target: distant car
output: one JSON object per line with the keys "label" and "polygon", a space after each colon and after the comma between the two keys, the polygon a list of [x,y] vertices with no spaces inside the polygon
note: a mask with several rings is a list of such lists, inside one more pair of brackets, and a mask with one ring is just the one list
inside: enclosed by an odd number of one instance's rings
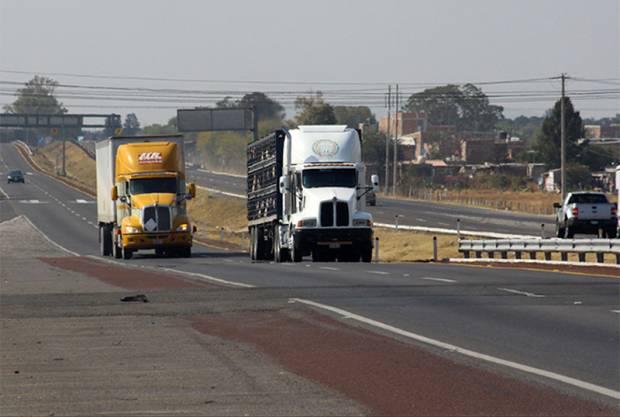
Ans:
{"label": "distant car", "polygon": [[376,206],[376,195],[374,191],[372,190],[371,190],[367,192],[366,197],[366,205],[369,206]]}
{"label": "distant car", "polygon": [[18,170],[14,170],[9,172],[7,178],[7,183],[17,183],[22,182],[20,183],[25,183],[25,181],[24,176],[22,172]]}
{"label": "distant car", "polygon": [[605,194],[598,192],[574,192],[568,194],[563,204],[557,203],[553,203],[556,210],[556,236],[562,238],[573,238],[576,233],[589,234],[598,234],[600,230],[606,238],[616,238],[618,220],[617,215],[617,206],[609,202]]}

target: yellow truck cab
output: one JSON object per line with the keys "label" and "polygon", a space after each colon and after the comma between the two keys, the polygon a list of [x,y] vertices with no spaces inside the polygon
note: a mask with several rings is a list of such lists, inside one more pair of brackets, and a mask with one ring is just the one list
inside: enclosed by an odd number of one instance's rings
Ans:
{"label": "yellow truck cab", "polygon": [[165,136],[148,136],[114,137],[98,142],[96,146],[98,223],[99,227],[99,240],[102,255],[128,259],[138,250],[154,249],[157,255],[190,257],[194,229],[187,214],[186,201],[195,196],[195,186],[190,183],[186,185],[183,139],[182,135],[167,135]]}

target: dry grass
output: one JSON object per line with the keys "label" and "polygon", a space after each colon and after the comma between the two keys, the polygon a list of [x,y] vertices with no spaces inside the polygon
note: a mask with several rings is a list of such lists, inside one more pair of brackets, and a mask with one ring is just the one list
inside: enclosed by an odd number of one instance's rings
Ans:
{"label": "dry grass", "polygon": [[398,231],[391,229],[375,228],[375,237],[379,237],[379,242],[380,252],[379,257],[381,261],[388,262],[416,261],[425,260],[429,260],[433,258],[433,236],[437,236],[438,255],[438,259],[459,257],[457,240],[455,235],[445,235],[420,232],[406,231]]}
{"label": "dry grass", "polygon": [[[428,201],[436,201],[476,207],[489,208],[501,210],[507,210],[526,213],[544,215],[554,214],[553,203],[560,202],[560,195],[555,193],[549,193],[538,191],[504,191],[485,189],[474,190],[473,189],[459,191],[445,190],[428,191],[422,190],[412,193],[411,198]],[[612,201],[616,201],[618,197],[614,194],[608,194],[608,198]]]}
{"label": "dry grass", "polygon": [[[67,179],[87,187],[92,190],[96,190],[96,169],[95,160],[91,159],[82,149],[69,141],[66,141],[66,163]],[[62,142],[56,141],[39,148],[33,148],[33,158],[41,168],[50,174],[55,175],[59,174],[62,169]]]}

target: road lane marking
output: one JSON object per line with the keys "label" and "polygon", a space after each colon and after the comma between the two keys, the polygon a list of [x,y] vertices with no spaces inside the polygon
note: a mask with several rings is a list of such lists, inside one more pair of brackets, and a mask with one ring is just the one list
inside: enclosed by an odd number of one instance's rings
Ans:
{"label": "road lane marking", "polygon": [[37,200],[39,199],[33,199],[29,200],[20,200],[19,202],[23,204],[45,204],[48,202]]}
{"label": "road lane marking", "polygon": [[421,279],[425,280],[441,282],[454,283],[458,282],[455,280],[442,278],[426,277],[421,277]]}
{"label": "road lane marking", "polygon": [[77,199],[74,201],[78,204],[94,204],[94,201],[90,200],[81,199]]}
{"label": "road lane marking", "polygon": [[545,296],[546,295],[537,294],[529,292],[517,290],[506,288],[496,288],[499,290],[519,295],[528,296],[526,297],[544,298]]}
{"label": "road lane marking", "polygon": [[80,256],[79,254],[68,249],[57,243],[50,238],[35,225],[27,216],[23,215],[21,215],[41,236],[51,244],[64,251],[74,256]]}
{"label": "road lane marking", "polygon": [[4,195],[7,200],[11,198],[9,196],[0,186],[0,193]]}
{"label": "road lane marking", "polygon": [[332,271],[340,271],[340,269],[339,268],[331,267],[319,267],[319,269],[327,270]]}
{"label": "road lane marking", "polygon": [[381,271],[367,271],[368,273],[382,275],[389,275],[389,272]]}
{"label": "road lane marking", "polygon": [[620,314],[620,310],[610,310],[611,312]]}
{"label": "road lane marking", "polygon": [[589,391],[616,399],[620,399],[620,391],[617,391],[564,375],[511,361],[464,348],[408,331],[335,307],[305,299],[293,298],[292,300],[296,302],[332,312],[348,319],[353,320],[402,336],[433,346],[480,360],[504,366],[557,381]]}

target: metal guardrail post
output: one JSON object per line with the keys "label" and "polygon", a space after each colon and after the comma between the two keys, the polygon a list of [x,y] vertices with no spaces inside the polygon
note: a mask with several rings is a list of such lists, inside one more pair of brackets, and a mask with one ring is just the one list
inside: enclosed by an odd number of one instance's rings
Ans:
{"label": "metal guardrail post", "polygon": [[541,223],[541,239],[545,239],[545,235],[544,231],[545,225],[544,223]]}
{"label": "metal guardrail post", "polygon": [[569,261],[568,260],[568,252],[563,251],[563,252],[560,253],[561,257],[561,260],[565,262]]}
{"label": "metal guardrail post", "polygon": [[433,236],[433,260],[436,261],[437,261],[438,257],[437,238],[436,236]]}
{"label": "metal guardrail post", "polygon": [[380,258],[379,257],[379,252],[380,254],[379,247],[379,237],[375,237],[375,262],[378,263]]}
{"label": "metal guardrail post", "polygon": [[456,226],[457,236],[457,242],[461,240],[460,229],[460,218],[457,218],[456,222],[457,222]]}
{"label": "metal guardrail post", "polygon": [[602,252],[597,252],[596,254],[596,258],[598,263],[604,263],[604,253]]}
{"label": "metal guardrail post", "polygon": [[578,258],[579,262],[585,262],[586,254],[587,253],[578,253]]}

